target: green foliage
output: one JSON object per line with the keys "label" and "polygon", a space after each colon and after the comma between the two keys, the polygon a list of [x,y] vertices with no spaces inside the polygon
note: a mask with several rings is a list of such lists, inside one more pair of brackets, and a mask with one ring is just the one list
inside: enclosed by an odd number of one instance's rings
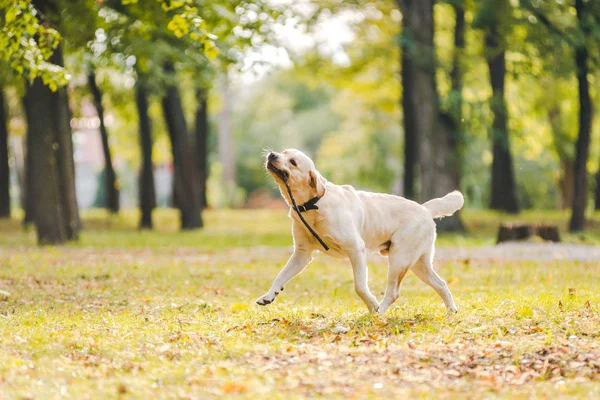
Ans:
{"label": "green foliage", "polygon": [[[112,60],[120,63],[130,55],[139,55],[139,67],[142,72],[148,72],[148,62],[144,57],[161,61],[176,55],[191,58],[196,64],[205,65],[219,54],[217,43],[235,43],[228,36],[233,37],[232,28],[240,23],[246,10],[263,12],[260,17],[262,22],[268,19],[261,16],[267,8],[259,2],[257,6],[243,1],[219,3],[189,0],[167,1],[160,0],[140,2],[136,0],[113,0],[99,1],[87,0],[75,3],[57,0],[53,6],[61,12],[43,16],[33,6],[30,0],[0,0],[0,60],[5,60],[15,74],[30,80],[40,77],[54,89],[65,84],[70,76],[64,69],[47,61],[64,36],[68,48],[74,52],[84,49],[89,43],[93,62],[122,53],[126,56]],[[257,31],[261,24],[251,20],[244,28],[249,32]],[[210,32],[210,24],[222,37],[217,36]],[[249,37],[245,37],[240,43],[246,43]],[[158,58],[152,55],[158,52]]]}
{"label": "green foliage", "polygon": [[327,136],[339,126],[339,117],[331,108],[330,100],[332,95],[332,90],[324,86],[318,87],[310,87],[288,72],[281,72],[253,85],[252,89],[240,94],[235,104],[235,136],[238,184],[248,193],[260,188],[268,188],[275,194],[274,185],[266,178],[261,154],[264,149],[270,148],[276,150],[293,147],[305,150],[314,156]]}
{"label": "green foliage", "polygon": [[39,77],[53,90],[66,84],[69,78],[69,74],[63,68],[48,61],[54,50],[58,46],[61,36],[58,31],[49,26],[47,22],[40,21],[40,14],[32,5],[30,0],[0,0],[0,59],[7,64],[13,74],[32,80]]}

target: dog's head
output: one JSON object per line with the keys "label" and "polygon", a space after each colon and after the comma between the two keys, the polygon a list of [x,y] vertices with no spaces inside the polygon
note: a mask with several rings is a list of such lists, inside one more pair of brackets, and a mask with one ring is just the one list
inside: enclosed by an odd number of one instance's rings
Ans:
{"label": "dog's head", "polygon": [[316,169],[314,163],[307,155],[300,151],[295,149],[286,149],[280,153],[274,152],[268,153],[266,157],[266,169],[275,179],[285,199],[289,201],[285,184],[286,180],[291,189],[298,204],[305,202],[314,197],[322,197],[325,193],[325,187],[326,181]]}

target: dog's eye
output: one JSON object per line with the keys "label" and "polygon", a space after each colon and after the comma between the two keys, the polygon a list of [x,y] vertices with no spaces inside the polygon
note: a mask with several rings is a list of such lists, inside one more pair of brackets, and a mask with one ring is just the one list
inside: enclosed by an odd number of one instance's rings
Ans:
{"label": "dog's eye", "polygon": [[293,159],[289,161],[291,162],[290,163],[294,166],[296,167],[297,165],[296,161]]}

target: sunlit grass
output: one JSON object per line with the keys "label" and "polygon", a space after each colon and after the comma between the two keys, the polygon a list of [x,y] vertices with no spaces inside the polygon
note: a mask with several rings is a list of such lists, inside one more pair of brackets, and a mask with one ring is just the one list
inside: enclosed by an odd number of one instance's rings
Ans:
{"label": "sunlit grass", "polygon": [[[138,231],[137,226],[139,217],[137,210],[125,210],[115,216],[101,209],[85,210],[81,213],[84,226],[80,240],[68,246],[105,248],[114,247],[144,247],[153,248],[192,247],[209,251],[226,248],[260,246],[290,246],[292,242],[290,223],[286,210],[208,210],[203,213],[205,227],[201,230],[182,232],[178,230],[179,218],[177,210],[171,209],[159,209],[154,213],[155,231]],[[495,244],[499,223],[508,221],[513,222],[553,223],[558,225],[563,241],[573,243],[600,244],[600,215],[593,215],[584,234],[568,234],[567,227],[569,216],[568,212],[558,211],[526,211],[517,216],[480,210],[465,210],[462,214],[468,228],[468,232],[461,234],[441,234],[438,238],[438,246],[466,246]],[[0,245],[35,245],[36,241],[34,227],[24,229],[20,222],[21,213],[17,213],[16,217],[9,221],[0,221]]]}
{"label": "sunlit grass", "polygon": [[[35,239],[17,229],[14,236],[6,237],[16,222],[0,222],[0,288],[11,295],[0,294],[0,398],[205,398],[215,396],[250,398],[340,397],[397,398],[600,398],[600,264],[596,262],[545,262],[478,259],[436,263],[441,275],[447,280],[461,312],[448,318],[438,295],[409,272],[402,286],[401,298],[383,318],[367,314],[365,306],[354,293],[350,264],[320,254],[307,270],[289,284],[274,304],[262,309],[252,301],[265,292],[289,254],[289,223],[284,211],[207,211],[205,231],[178,233],[175,212],[165,210],[157,214],[158,231],[138,234],[133,214],[108,218],[101,210],[85,213],[86,230],[79,244],[62,247],[34,247]],[[370,264],[370,287],[380,301],[385,287],[386,267],[383,259]],[[470,225],[478,224],[488,242],[493,241],[494,215],[466,213]],[[465,239],[441,238],[446,243],[479,243],[469,236]],[[560,215],[545,214],[550,220],[563,221]]]}

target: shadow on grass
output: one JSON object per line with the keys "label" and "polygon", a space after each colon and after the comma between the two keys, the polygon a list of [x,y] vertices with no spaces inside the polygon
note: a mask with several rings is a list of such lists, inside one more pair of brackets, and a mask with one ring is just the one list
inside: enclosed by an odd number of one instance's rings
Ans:
{"label": "shadow on grass", "polygon": [[288,319],[281,317],[261,322],[260,325],[277,327],[287,335],[299,338],[310,338],[318,336],[344,334],[361,337],[386,336],[391,336],[403,334],[413,330],[430,329],[436,321],[434,315],[417,314],[405,317],[391,315],[382,317],[367,313],[359,315],[354,315],[346,319],[331,319],[320,313],[314,313],[309,317],[296,317]]}

